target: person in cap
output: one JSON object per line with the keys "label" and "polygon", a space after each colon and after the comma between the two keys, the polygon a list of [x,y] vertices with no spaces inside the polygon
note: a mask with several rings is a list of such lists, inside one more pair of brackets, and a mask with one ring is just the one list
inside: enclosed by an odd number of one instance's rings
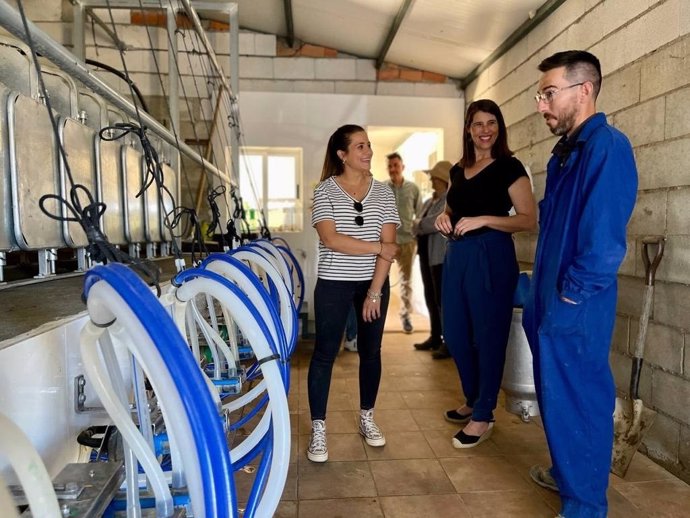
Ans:
{"label": "person in cap", "polygon": [[449,180],[449,172],[452,165],[449,161],[438,161],[433,168],[425,171],[430,176],[433,192],[431,197],[424,202],[420,210],[420,218],[415,220],[413,231],[417,239],[417,250],[424,289],[425,302],[429,313],[430,327],[430,335],[424,342],[413,344],[416,350],[437,350],[444,346],[442,335],[441,310],[441,288],[443,264],[446,246],[446,241],[435,227],[435,219],[445,210],[446,196]]}
{"label": "person in cap", "polygon": [[[492,431],[496,404],[502,378],[513,309],[513,298],[519,273],[512,233],[534,229],[536,222],[536,209],[527,172],[508,147],[506,126],[498,105],[491,100],[483,99],[471,103],[468,107],[464,126],[463,157],[450,171],[450,187],[447,194],[446,210],[436,219],[436,228],[449,238],[443,270],[442,308],[445,340],[458,369],[466,402],[463,406],[445,412],[445,420],[466,425],[452,439],[455,448],[471,448],[488,439]],[[515,215],[510,214],[511,207],[515,209]]]}

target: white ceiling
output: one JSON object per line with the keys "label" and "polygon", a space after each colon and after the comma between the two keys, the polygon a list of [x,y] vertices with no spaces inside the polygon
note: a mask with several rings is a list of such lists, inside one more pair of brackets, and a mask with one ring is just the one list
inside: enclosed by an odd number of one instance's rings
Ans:
{"label": "white ceiling", "polygon": [[[414,68],[440,73],[455,78],[464,78],[483,61],[544,4],[547,0],[413,0],[385,56],[385,61]],[[294,37],[304,42],[330,47],[349,54],[374,59],[378,58],[396,17],[405,0],[292,0]],[[238,0],[240,28],[284,36],[288,34],[283,0]]]}

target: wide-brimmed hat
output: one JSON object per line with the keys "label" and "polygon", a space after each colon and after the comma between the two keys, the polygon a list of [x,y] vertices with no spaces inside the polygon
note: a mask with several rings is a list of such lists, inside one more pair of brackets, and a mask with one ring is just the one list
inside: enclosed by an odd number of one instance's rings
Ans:
{"label": "wide-brimmed hat", "polygon": [[449,184],[449,172],[452,166],[452,164],[448,161],[439,161],[434,165],[432,169],[426,170],[424,172],[430,175],[431,178],[437,178]]}

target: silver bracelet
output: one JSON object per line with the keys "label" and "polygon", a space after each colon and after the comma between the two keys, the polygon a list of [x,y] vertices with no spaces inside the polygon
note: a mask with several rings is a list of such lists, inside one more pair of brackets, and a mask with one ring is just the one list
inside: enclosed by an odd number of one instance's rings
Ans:
{"label": "silver bracelet", "polygon": [[374,303],[378,303],[380,300],[383,294],[382,292],[374,292],[368,289],[367,293],[367,297]]}

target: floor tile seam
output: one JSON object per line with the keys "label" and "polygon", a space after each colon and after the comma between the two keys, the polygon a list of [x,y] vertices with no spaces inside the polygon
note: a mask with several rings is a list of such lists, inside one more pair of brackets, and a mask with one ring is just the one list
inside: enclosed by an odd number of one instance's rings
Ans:
{"label": "floor tile seam", "polygon": [[[496,453],[488,453],[484,454],[477,451],[471,453],[468,452],[467,455],[456,455],[452,457],[444,456],[439,457],[439,459],[446,460],[471,459],[475,459],[494,458],[498,457],[505,458],[506,456],[505,454],[500,452]],[[527,470],[523,470],[527,473],[527,477],[529,480],[529,473]],[[517,468],[521,466],[516,466],[511,463],[512,466]],[[487,443],[490,441],[486,441],[485,445]]]}
{"label": "floor tile seam", "polygon": [[530,502],[537,501],[544,504],[548,508],[556,515],[560,509],[560,498],[558,503],[556,506],[552,505],[548,499],[544,498],[537,491],[531,490],[510,489],[492,490],[481,490],[457,492],[458,495],[471,511],[470,503],[464,499],[471,495],[480,495],[484,497],[490,496],[490,494],[496,494],[495,496],[503,495],[506,493],[514,493],[516,494],[527,493]]}
{"label": "floor tile seam", "polygon": [[[612,487],[609,485],[608,491],[615,491],[621,499],[628,503],[632,508],[641,513],[645,511],[643,507],[641,507],[632,500],[622,493],[616,488]],[[643,495],[643,500],[644,498],[647,495]],[[609,503],[611,501],[610,497],[609,499]]]}
{"label": "floor tile seam", "polygon": [[461,449],[458,449],[458,454],[453,456],[443,455],[436,457],[440,460],[445,460],[474,459],[489,458],[502,457],[503,455],[499,453],[491,453],[483,454],[475,452],[476,453],[463,453]]}
{"label": "floor tile seam", "polygon": [[[379,505],[381,505],[380,502],[380,489],[377,484],[373,469],[372,468],[372,460],[367,459],[367,466],[369,470],[370,475],[373,482],[374,487],[376,494],[379,499]],[[365,455],[369,456],[368,455],[365,447]],[[382,515],[384,512],[382,506],[381,509]]]}
{"label": "floor tile seam", "polygon": [[[497,489],[477,490],[468,492],[466,493],[500,491],[529,491],[537,496],[542,500],[544,500],[536,489],[537,488],[530,487],[534,485],[529,476],[525,478],[521,470],[519,473],[520,480],[527,483],[526,484],[527,489]],[[438,460],[441,467],[453,486],[456,487],[452,480],[447,468],[443,461],[448,460],[452,461],[461,459],[466,460],[471,459],[488,458],[492,456],[485,456],[473,455],[475,456],[457,457],[439,457]],[[501,455],[496,455],[495,457],[504,457]],[[460,494],[460,489],[456,491]]]}
{"label": "floor tile seam", "polygon": [[675,477],[672,473],[668,473],[669,477],[651,480],[631,481],[626,481],[619,477],[620,481],[617,483],[616,488],[621,487],[639,486],[652,484],[665,483],[671,483],[676,486],[690,490],[690,486],[681,479]]}
{"label": "floor tile seam", "polygon": [[[370,457],[367,451],[367,462],[382,461],[391,461],[406,460],[404,461],[411,460],[437,460],[437,457],[433,456],[434,457],[424,457],[420,456],[404,457],[390,457],[378,458]],[[433,454],[433,449],[432,452]]]}
{"label": "floor tile seam", "polygon": [[376,479],[374,476],[372,466],[375,463],[380,463],[393,461],[420,460],[431,461],[435,461],[437,465],[441,468],[444,475],[450,487],[455,488],[455,487],[447,473],[440,464],[437,459],[433,458],[425,458],[421,459],[378,459],[367,460],[368,464],[370,464],[370,468],[376,489],[377,494],[379,498],[385,496],[389,497],[400,496],[428,496],[432,495],[436,497],[437,493],[433,493],[425,492],[427,493],[407,494],[402,495],[400,494],[381,494],[379,489],[376,485]]}
{"label": "floor tile seam", "polygon": [[376,499],[377,501],[381,498],[377,494],[372,496],[336,496],[325,498],[319,497],[321,498],[307,498],[301,500],[303,501],[315,502],[319,501],[342,500],[363,500]]}

